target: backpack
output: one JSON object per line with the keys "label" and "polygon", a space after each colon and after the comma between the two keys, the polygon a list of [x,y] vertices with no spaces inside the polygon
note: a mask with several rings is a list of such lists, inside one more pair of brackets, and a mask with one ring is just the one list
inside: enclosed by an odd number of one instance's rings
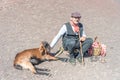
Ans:
{"label": "backpack", "polygon": [[[105,58],[106,54],[106,45],[101,43],[98,41],[97,40],[98,37],[95,37],[94,41],[91,47],[89,48],[88,53],[89,55],[94,56],[100,56],[101,58],[102,60],[104,56]],[[106,60],[104,60],[104,61],[105,61]]]}

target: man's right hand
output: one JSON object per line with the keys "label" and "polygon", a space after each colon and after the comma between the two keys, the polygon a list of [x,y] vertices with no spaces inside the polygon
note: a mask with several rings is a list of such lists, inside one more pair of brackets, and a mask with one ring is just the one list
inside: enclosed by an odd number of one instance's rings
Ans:
{"label": "man's right hand", "polygon": [[80,41],[85,41],[86,39],[86,37],[82,37],[81,36]]}

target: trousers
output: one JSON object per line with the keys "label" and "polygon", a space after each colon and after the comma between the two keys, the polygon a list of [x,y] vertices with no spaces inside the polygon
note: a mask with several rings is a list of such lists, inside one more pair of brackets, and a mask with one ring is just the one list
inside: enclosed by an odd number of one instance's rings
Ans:
{"label": "trousers", "polygon": [[[79,40],[75,39],[68,39],[64,42],[64,46],[65,50],[66,50],[70,53],[70,57],[74,57],[74,50],[76,49],[80,50],[80,44]],[[93,39],[91,38],[86,38],[86,40],[82,42],[82,51],[83,55],[86,53],[91,46],[93,42]]]}

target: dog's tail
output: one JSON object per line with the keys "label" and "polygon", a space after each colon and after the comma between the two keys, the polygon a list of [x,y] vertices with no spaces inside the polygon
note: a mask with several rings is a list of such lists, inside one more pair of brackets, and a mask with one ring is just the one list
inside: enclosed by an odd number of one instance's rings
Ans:
{"label": "dog's tail", "polygon": [[19,70],[22,70],[23,69],[21,65],[15,64],[14,63],[14,67]]}

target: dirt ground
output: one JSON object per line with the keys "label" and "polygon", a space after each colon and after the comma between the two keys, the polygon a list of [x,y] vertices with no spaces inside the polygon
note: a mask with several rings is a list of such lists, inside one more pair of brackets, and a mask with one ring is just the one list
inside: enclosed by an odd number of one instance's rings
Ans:
{"label": "dirt ground", "polygon": [[[120,1],[118,0],[42,0],[0,0],[0,80],[120,80],[120,57],[120,40],[119,42],[120,36],[119,32],[120,30]],[[84,24],[86,33],[88,37],[93,37],[98,36],[99,40],[106,45],[107,45],[107,55],[106,57],[107,63],[100,63],[99,61],[95,62],[90,62],[90,58],[85,58],[85,66],[81,66],[78,62],[76,66],[72,66],[70,63],[61,61],[44,62],[37,66],[39,68],[43,70],[45,70],[40,72],[52,74],[50,75],[36,75],[27,70],[22,70],[22,71],[14,69],[13,65],[13,61],[16,54],[21,51],[27,49],[38,47],[39,47],[40,42],[44,40],[48,41],[50,43],[59,30],[62,25],[69,20],[71,12],[75,12],[73,11],[78,11],[82,14],[81,22]],[[53,52],[57,51],[58,49],[61,45],[61,41],[59,41],[52,51]],[[58,57],[68,58],[67,54],[63,54]],[[45,71],[47,69],[50,71]]]}

